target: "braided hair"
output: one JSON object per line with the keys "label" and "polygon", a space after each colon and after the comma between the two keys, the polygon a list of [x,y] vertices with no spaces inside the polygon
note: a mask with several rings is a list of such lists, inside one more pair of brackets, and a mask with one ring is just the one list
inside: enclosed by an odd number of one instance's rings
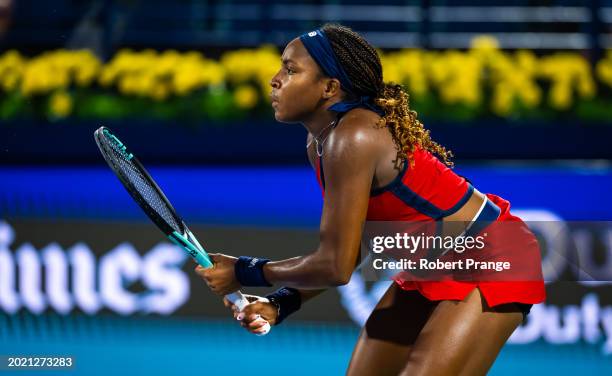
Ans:
{"label": "braided hair", "polygon": [[412,155],[416,145],[436,155],[448,166],[454,165],[450,160],[453,153],[431,139],[430,133],[417,118],[417,113],[409,108],[409,96],[399,84],[383,82],[382,65],[377,51],[361,36],[347,27],[335,24],[326,24],[320,29],[324,31],[339,62],[345,71],[353,85],[354,94],[360,96],[367,95],[374,99],[374,103],[383,109],[385,114],[378,122],[378,126],[387,127],[390,131],[398,150],[398,158],[413,164]]}

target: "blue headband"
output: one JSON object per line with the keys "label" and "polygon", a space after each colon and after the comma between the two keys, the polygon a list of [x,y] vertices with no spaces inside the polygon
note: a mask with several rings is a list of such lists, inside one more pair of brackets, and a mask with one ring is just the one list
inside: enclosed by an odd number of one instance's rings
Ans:
{"label": "blue headband", "polygon": [[[301,35],[300,39],[311,56],[321,68],[327,76],[338,79],[342,87],[346,92],[355,96],[352,83],[344,70],[337,60],[330,43],[322,30],[318,29]],[[379,107],[374,104],[369,96],[361,96],[358,100],[351,102],[344,101],[336,103],[328,108],[328,110],[341,113],[345,113],[354,108],[361,107],[367,108],[377,113],[381,116],[384,116],[384,111]]]}

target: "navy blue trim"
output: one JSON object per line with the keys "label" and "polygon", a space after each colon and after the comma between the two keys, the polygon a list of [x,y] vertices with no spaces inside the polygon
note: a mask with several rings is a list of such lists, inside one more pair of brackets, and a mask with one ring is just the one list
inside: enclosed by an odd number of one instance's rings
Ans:
{"label": "navy blue trim", "polygon": [[[394,187],[402,184],[403,177],[404,177],[408,169],[409,162],[405,161],[403,166],[401,170],[392,182],[382,187],[379,187],[371,190],[370,197],[376,196],[381,194],[389,190]],[[319,161],[319,171],[321,182],[323,189],[325,189],[325,185],[323,167],[322,157],[318,157]]]}
{"label": "navy blue trim", "polygon": [[370,196],[376,196],[381,194],[387,191],[392,189],[394,187],[402,184],[403,177],[404,177],[408,169],[409,163],[408,159],[404,161],[404,165],[401,170],[395,178],[388,184],[382,187],[379,187],[371,190]]}
{"label": "navy blue trim", "polygon": [[[468,201],[474,191],[474,187],[468,182],[468,188],[462,198],[450,208],[446,210],[442,210],[413,191],[403,184],[403,179],[408,169],[409,161],[405,161],[401,171],[397,175],[392,182],[382,187],[371,190],[370,197],[374,197],[383,193],[389,191],[409,206],[426,215],[435,219],[440,219],[456,212]],[[319,161],[319,172],[322,186],[325,191],[325,183],[322,157],[318,157]]]}
{"label": "navy blue trim", "polygon": [[477,220],[484,221],[489,221],[491,222],[497,220],[501,212],[501,209],[494,203],[489,199],[487,199],[485,206],[478,217]]}
{"label": "navy blue trim", "polygon": [[409,206],[422,213],[430,217],[435,219],[439,219],[441,210],[409,188],[403,184],[393,186],[390,190],[391,192],[402,201]]}
{"label": "navy blue trim", "polygon": [[[479,214],[472,222],[469,228],[462,237],[472,236],[473,237],[482,232],[485,228],[498,219],[501,209],[494,203],[487,199],[486,203],[483,209]],[[435,260],[447,252],[444,248],[440,249],[436,248],[430,248],[427,252],[426,259],[430,261]],[[440,219],[436,221],[436,236],[441,236],[443,229],[443,221]]]}
{"label": "navy blue trim", "polygon": [[473,222],[470,228],[466,232],[465,236],[475,236],[486,228],[490,224],[498,219],[501,212],[501,209],[494,203],[488,199],[483,209],[477,218]]}
{"label": "navy blue trim", "polygon": [[320,178],[323,190],[325,190],[325,182],[324,177],[323,166],[322,155],[321,157],[317,157],[319,160],[319,170]]}
{"label": "navy blue trim", "polygon": [[474,188],[469,182],[468,184],[468,188],[466,192],[462,198],[454,205],[450,208],[444,211],[443,212],[443,216],[448,216],[454,213],[460,209],[467,202],[471,196],[474,190]]}
{"label": "navy blue trim", "polygon": [[434,221],[436,222],[436,231],[435,235],[439,237],[440,236],[442,236],[443,232],[443,225],[444,223],[442,219]]}
{"label": "navy blue trim", "polygon": [[406,204],[412,207],[416,210],[434,219],[440,219],[452,214],[461,208],[469,199],[474,189],[472,185],[468,183],[468,188],[466,192],[463,196],[454,206],[447,210],[442,210],[424,198],[419,195],[404,184],[396,185],[389,190]]}
{"label": "navy blue trim", "polygon": [[378,114],[379,116],[384,117],[385,113],[383,109],[378,106],[373,102],[373,98],[366,96],[361,96],[360,98],[354,101],[350,102],[346,101],[338,102],[334,104],[327,109],[328,111],[332,111],[340,113],[346,113],[351,110],[355,108],[362,108],[370,110]]}

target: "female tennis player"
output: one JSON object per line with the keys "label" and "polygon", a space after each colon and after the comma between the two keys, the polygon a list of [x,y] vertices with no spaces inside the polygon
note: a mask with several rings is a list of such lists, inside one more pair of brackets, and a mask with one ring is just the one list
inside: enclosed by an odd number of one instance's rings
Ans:
{"label": "female tennis player", "polygon": [[[214,292],[223,295],[236,291],[242,286],[286,286],[263,298],[250,295],[251,304],[235,315],[250,332],[258,333],[263,325],[258,315],[277,325],[303,304],[327,288],[347,284],[359,260],[360,245],[364,221],[463,221],[466,225],[478,221],[521,221],[509,212],[509,202],[495,195],[481,193],[464,178],[453,172],[450,152],[432,140],[409,106],[408,95],[400,85],[383,82],[381,62],[376,50],[363,38],[349,28],[329,24],[290,41],[282,55],[282,68],[271,80],[271,98],[276,120],[286,123],[302,123],[308,131],[307,152],[324,193],[319,247],[308,255],[277,261],[244,256],[236,258],[220,254],[210,254],[216,267],[196,270]],[[485,374],[509,337],[522,321],[532,305],[543,301],[546,293],[541,278],[529,281],[417,281],[403,278],[399,274],[377,305],[362,331],[348,367],[348,375],[396,374],[417,375],[472,375]]]}

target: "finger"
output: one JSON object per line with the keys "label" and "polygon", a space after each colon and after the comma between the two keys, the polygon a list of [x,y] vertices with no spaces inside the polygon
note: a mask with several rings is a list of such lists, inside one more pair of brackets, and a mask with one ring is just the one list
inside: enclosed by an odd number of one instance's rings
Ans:
{"label": "finger", "polygon": [[242,319],[242,322],[248,325],[250,325],[254,323],[262,322],[263,320],[264,324],[268,321],[265,317],[264,317],[260,315],[252,315],[248,317]]}
{"label": "finger", "polygon": [[211,277],[211,268],[204,268],[198,265],[198,266],[195,270],[196,274],[197,274],[202,278],[207,281],[209,281]]}
{"label": "finger", "polygon": [[266,325],[267,322],[264,320],[260,318],[257,319],[249,324],[248,325],[249,329],[254,330],[258,329]]}
{"label": "finger", "polygon": [[246,321],[253,322],[257,320],[257,319],[261,317],[259,314],[252,314],[248,316],[247,315]]}
{"label": "finger", "polygon": [[254,315],[243,316],[239,319],[242,321],[248,324],[249,324],[258,320],[258,319],[262,316],[253,314]]}
{"label": "finger", "polygon": [[266,326],[264,325],[259,328],[251,331],[251,333],[258,335],[265,334],[267,333]]}
{"label": "finger", "polygon": [[262,304],[259,302],[254,302],[244,306],[246,307],[242,310],[242,314],[243,312],[246,318],[247,317],[254,314],[257,315],[262,309]]}
{"label": "finger", "polygon": [[258,328],[256,329],[252,329],[248,327],[246,328],[244,329],[248,330],[248,332],[252,334],[259,335],[265,332],[265,327]]}

